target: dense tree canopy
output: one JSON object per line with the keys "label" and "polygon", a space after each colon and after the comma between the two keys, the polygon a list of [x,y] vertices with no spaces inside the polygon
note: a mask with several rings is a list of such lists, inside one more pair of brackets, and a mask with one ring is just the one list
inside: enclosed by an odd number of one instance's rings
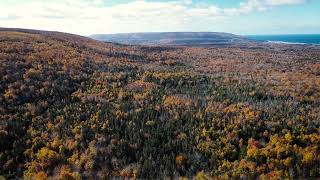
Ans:
{"label": "dense tree canopy", "polygon": [[218,48],[125,46],[99,42],[82,37],[62,33],[0,29],[0,175],[9,178],[23,177],[37,179],[44,179],[52,177],[59,179],[99,179],[111,177],[126,177],[151,179],[162,178],[194,178],[198,179],[219,178],[267,179],[320,177],[320,130],[320,48],[316,46],[272,45],[251,45],[247,47]]}

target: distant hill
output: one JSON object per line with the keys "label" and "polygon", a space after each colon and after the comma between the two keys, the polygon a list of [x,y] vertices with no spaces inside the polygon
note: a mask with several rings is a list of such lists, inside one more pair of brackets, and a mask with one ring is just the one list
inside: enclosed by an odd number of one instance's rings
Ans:
{"label": "distant hill", "polygon": [[98,34],[90,36],[91,38],[102,41],[117,43],[125,44],[142,45],[172,45],[193,46],[204,46],[213,45],[224,46],[244,44],[254,41],[248,39],[245,37],[232,34],[228,33],[212,32],[161,32],[159,33],[132,33],[110,34]]}

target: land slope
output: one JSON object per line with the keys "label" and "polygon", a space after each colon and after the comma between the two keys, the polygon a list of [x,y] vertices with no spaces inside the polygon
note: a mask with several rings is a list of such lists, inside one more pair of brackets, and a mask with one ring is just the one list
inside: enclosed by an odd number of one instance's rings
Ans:
{"label": "land slope", "polygon": [[0,29],[0,175],[10,179],[82,179],[136,178],[143,179],[177,179],[181,177],[204,179],[208,178],[247,179],[315,178],[319,177],[320,147],[319,123],[320,111],[320,55],[319,46],[266,45],[258,45],[247,48],[230,47],[218,48],[155,46],[131,46],[100,42],[84,37],[63,33],[16,29]]}
{"label": "land slope", "polygon": [[234,34],[213,32],[162,32],[160,33],[134,33],[112,34],[100,34],[89,36],[92,38],[102,41],[118,43],[124,44],[145,45],[164,45],[197,46],[224,46],[239,45],[247,43],[251,43],[255,42],[244,37],[235,35]]}

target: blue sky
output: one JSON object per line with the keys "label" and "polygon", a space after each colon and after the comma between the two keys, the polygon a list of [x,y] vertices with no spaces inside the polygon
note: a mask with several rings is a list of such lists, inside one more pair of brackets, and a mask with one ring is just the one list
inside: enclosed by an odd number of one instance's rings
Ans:
{"label": "blue sky", "polygon": [[0,1],[0,27],[7,27],[26,28],[48,30],[53,30],[85,35],[100,33],[146,32],[199,31],[228,32],[243,35],[252,34],[320,34],[320,0],[11,0],[9,1]]}

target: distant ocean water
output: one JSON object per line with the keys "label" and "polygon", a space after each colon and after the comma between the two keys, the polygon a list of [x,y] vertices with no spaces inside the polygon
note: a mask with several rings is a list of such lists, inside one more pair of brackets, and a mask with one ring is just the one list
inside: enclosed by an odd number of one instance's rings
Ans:
{"label": "distant ocean water", "polygon": [[250,35],[246,36],[247,38],[255,40],[273,43],[277,43],[296,44],[315,44],[320,45],[320,34],[298,34],[296,35]]}

